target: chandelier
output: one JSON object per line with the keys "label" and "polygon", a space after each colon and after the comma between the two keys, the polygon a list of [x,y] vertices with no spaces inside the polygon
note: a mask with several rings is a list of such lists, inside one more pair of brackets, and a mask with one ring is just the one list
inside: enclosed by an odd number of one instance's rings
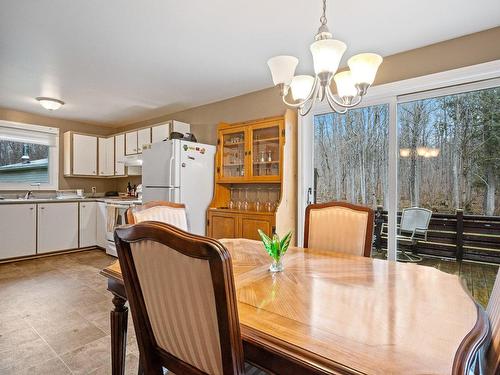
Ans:
{"label": "chandelier", "polygon": [[[295,56],[276,56],[268,60],[267,64],[270,68],[274,84],[280,87],[280,93],[285,104],[290,107],[299,109],[300,115],[304,116],[308,114],[313,107],[316,101],[322,102],[325,98],[333,111],[341,114],[360,103],[363,97],[374,80],[377,71],[382,61],[382,57],[374,53],[362,53],[351,57],[348,61],[349,70],[336,73],[341,59],[347,47],[342,41],[333,39],[327,26],[326,9],[326,0],[323,0],[323,12],[320,19],[321,25],[310,48],[314,64],[315,77],[308,75],[294,75],[298,60]],[[332,78],[337,86],[337,96],[332,92],[331,88]],[[293,102],[289,102],[287,97],[290,90]]]}

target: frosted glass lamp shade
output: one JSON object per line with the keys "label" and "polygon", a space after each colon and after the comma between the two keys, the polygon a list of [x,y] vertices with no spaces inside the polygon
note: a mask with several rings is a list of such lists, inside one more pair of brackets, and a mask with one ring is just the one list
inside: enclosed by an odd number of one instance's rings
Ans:
{"label": "frosted glass lamp shade", "polygon": [[345,71],[335,74],[334,78],[337,88],[337,94],[341,97],[355,97],[357,93],[357,89],[356,88],[350,71]]}
{"label": "frosted glass lamp shade", "polygon": [[36,99],[40,104],[43,107],[48,110],[56,110],[60,108],[61,106],[65,104],[64,102],[58,99],[51,98],[45,97],[37,97]]}
{"label": "frosted glass lamp shade", "polygon": [[338,40],[330,39],[325,39],[321,40],[318,40],[311,44],[310,49],[313,58],[315,74],[327,72],[334,74],[337,70],[341,59],[346,49],[346,44]]}
{"label": "frosted glass lamp shade", "polygon": [[267,63],[271,71],[273,81],[274,85],[282,84],[289,85],[294,75],[296,67],[298,63],[298,58],[291,56],[283,56],[276,56],[269,59]]}
{"label": "frosted glass lamp shade", "polygon": [[314,82],[314,77],[307,75],[298,75],[293,78],[291,82],[291,86],[292,96],[294,100],[302,100],[306,99],[309,95],[313,86]]}
{"label": "frosted glass lamp shade", "polygon": [[353,79],[356,84],[364,84],[371,85],[373,82],[378,69],[383,60],[381,56],[373,53],[363,53],[351,57],[348,61],[348,65],[352,73]]}

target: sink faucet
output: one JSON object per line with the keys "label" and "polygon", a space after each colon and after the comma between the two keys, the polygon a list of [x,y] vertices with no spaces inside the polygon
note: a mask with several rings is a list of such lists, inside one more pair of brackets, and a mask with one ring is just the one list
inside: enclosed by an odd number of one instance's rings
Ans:
{"label": "sink faucet", "polygon": [[33,197],[33,193],[32,191],[28,191],[24,196],[24,199],[29,199]]}

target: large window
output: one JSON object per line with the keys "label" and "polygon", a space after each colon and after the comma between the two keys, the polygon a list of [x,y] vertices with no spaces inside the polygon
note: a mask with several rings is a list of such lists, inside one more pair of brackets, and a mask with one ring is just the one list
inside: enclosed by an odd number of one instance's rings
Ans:
{"label": "large window", "polygon": [[32,125],[28,125],[5,122],[0,122],[0,189],[33,189],[33,187],[38,187],[42,189],[57,189],[58,158],[57,153],[58,133],[57,129]]}
{"label": "large window", "polygon": [[329,113],[314,116],[314,172],[315,198],[317,203],[335,200],[342,200],[371,206],[384,205],[387,193],[388,153],[388,105],[384,104],[350,110],[344,115]]}
{"label": "large window", "polygon": [[429,98],[398,104],[398,126],[400,153],[399,166],[399,180],[400,208],[415,206],[427,208],[437,213],[453,213],[459,208],[466,214],[496,216],[500,215],[500,195],[498,189],[500,178],[500,87]]}

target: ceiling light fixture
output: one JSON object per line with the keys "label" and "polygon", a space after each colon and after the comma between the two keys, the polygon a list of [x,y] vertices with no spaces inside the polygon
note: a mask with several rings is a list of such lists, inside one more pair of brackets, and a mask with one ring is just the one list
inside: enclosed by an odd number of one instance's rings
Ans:
{"label": "ceiling light fixture", "polygon": [[65,104],[63,101],[57,99],[45,97],[37,97],[36,99],[40,104],[43,107],[48,110],[56,110],[58,109]]}
{"label": "ceiling light fixture", "polygon": [[[345,113],[349,109],[359,104],[373,82],[378,69],[383,60],[381,56],[373,53],[364,53],[353,56],[348,61],[349,70],[340,72],[336,74],[342,57],[347,47],[345,43],[334,39],[327,26],[326,9],[326,0],[323,0],[323,12],[320,19],[321,25],[310,48],[314,64],[315,77],[307,75],[299,75],[294,77],[295,70],[299,60],[292,56],[276,56],[268,60],[267,64],[270,68],[274,84],[280,87],[282,99],[287,106],[299,109],[299,113],[303,116],[308,114],[316,102],[326,99],[332,110],[338,113]],[[332,79],[336,82],[337,95],[333,94],[330,87]],[[291,88],[293,102],[289,102],[286,97]]]}

